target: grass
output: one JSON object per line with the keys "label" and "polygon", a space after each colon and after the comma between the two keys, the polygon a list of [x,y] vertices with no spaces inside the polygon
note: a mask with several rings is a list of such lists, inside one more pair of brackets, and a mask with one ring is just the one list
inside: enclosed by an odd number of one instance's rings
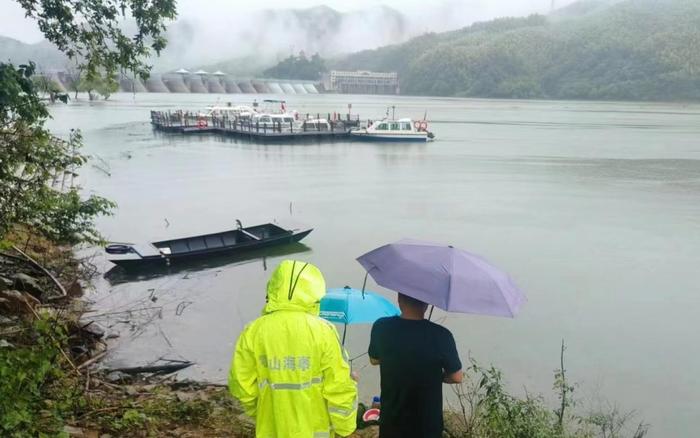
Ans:
{"label": "grass", "polygon": [[10,346],[0,348],[0,436],[6,437],[67,436],[63,428],[67,425],[85,430],[121,436],[250,436],[251,423],[239,417],[241,412],[237,404],[229,395],[225,387],[191,383],[175,382],[169,379],[155,383],[147,381],[117,385],[107,382],[102,375],[75,369],[61,352],[70,351],[71,327],[69,322],[54,315],[43,315],[37,319],[22,319],[16,323],[21,330],[11,338]]}

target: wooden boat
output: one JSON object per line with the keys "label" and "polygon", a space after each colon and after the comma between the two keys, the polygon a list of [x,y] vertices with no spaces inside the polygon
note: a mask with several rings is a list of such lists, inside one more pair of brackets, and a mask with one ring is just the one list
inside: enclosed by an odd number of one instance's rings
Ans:
{"label": "wooden boat", "polygon": [[298,242],[308,235],[313,229],[287,229],[271,223],[242,228],[239,221],[239,227],[233,230],[203,235],[160,241],[142,245],[113,243],[105,247],[105,251],[109,254],[117,256],[108,260],[124,268],[132,268],[146,266],[168,266],[177,261],[219,255],[237,254],[256,249]]}

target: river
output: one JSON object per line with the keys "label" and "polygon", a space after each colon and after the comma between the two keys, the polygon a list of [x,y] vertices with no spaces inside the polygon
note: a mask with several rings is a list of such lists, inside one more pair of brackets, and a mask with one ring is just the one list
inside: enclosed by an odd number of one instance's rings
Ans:
{"label": "river", "polygon": [[[269,271],[284,257],[297,257],[319,265],[330,286],[362,286],[364,271],[353,259],[372,248],[405,237],[443,242],[476,252],[508,271],[528,295],[528,302],[515,320],[436,312],[434,317],[453,331],[464,363],[470,358],[501,368],[513,392],[541,393],[554,404],[553,370],[559,367],[559,344],[565,339],[568,377],[579,384],[576,394],[583,412],[613,403],[652,424],[651,436],[690,436],[697,429],[700,357],[697,342],[700,292],[700,105],[674,104],[525,101],[330,95],[286,96],[289,108],[305,112],[341,111],[352,102],[352,111],[372,120],[384,115],[387,105],[396,105],[397,116],[422,117],[426,110],[437,140],[427,144],[314,143],[265,145],[211,135],[187,137],[154,133],[149,123],[149,109],[200,109],[217,101],[251,102],[252,95],[117,94],[105,102],[76,102],[52,107],[51,127],[63,136],[74,126],[84,132],[85,152],[93,157],[79,177],[84,190],[117,201],[116,215],[98,220],[99,228],[109,240],[139,242],[233,228],[237,218],[245,225],[273,220],[307,224],[315,229],[294,254],[276,253],[246,261],[220,262],[156,276],[98,278],[89,297],[98,313],[147,308],[130,314],[115,314],[103,321],[121,334],[109,359],[110,364],[141,364],[163,357],[198,362],[182,376],[225,383],[234,342],[243,326],[259,314]],[[361,399],[368,400],[378,392],[378,372],[363,356],[352,362],[361,375]],[[347,347],[352,357],[366,351],[370,326],[353,326],[349,331]],[[99,253],[93,260],[102,274],[113,266]],[[394,294],[370,283],[368,287],[394,299]]]}

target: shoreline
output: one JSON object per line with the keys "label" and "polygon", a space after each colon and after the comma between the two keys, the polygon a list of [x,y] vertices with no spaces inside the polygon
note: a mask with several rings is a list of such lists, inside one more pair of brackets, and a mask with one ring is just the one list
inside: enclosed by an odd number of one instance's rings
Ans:
{"label": "shoreline", "polygon": [[[243,438],[255,436],[255,425],[230,395],[227,386],[204,381],[178,380],[176,372],[189,365],[122,368],[115,370],[104,368],[102,362],[110,352],[109,340],[113,337],[89,317],[90,306],[82,295],[83,287],[71,286],[66,296],[60,292],[66,286],[47,278],[48,272],[42,272],[38,261],[30,262],[26,256],[43,252],[52,256],[42,262],[61,260],[50,267],[71,274],[61,276],[61,281],[88,286],[89,278],[82,269],[71,248],[54,246],[48,241],[32,236],[26,252],[11,248],[0,251],[0,279],[4,287],[0,289],[0,352],[13,352],[22,357],[32,356],[43,358],[39,363],[28,361],[11,361],[18,369],[10,371],[19,375],[26,368],[29,375],[20,379],[31,383],[17,382],[19,386],[36,388],[30,395],[0,408],[9,410],[1,416],[10,420],[0,424],[0,432],[46,433],[71,437],[162,436],[195,437],[232,436]],[[377,435],[363,433],[353,437],[369,437]],[[0,358],[0,367],[8,366],[4,358]]]}
{"label": "shoreline", "polygon": [[[256,433],[254,420],[246,416],[236,400],[232,398],[226,385],[177,379],[177,371],[192,364],[174,361],[162,366],[124,368],[113,370],[102,367],[102,361],[110,352],[109,335],[85,314],[91,309],[81,293],[97,270],[91,270],[89,260],[77,260],[71,247],[57,247],[44,239],[22,234],[12,236],[14,240],[26,242],[24,251],[4,249],[0,253],[0,328],[0,368],[8,379],[0,387],[13,395],[0,397],[0,408],[8,411],[1,416],[0,432],[34,434],[44,433],[76,437],[154,436],[209,437],[219,436],[252,437]],[[500,371],[492,366],[484,368],[473,361],[465,366],[465,383],[451,387],[457,395],[458,405],[445,404],[445,432],[447,436],[467,438],[506,436],[517,430],[546,438],[587,438],[602,436],[597,431],[635,421],[631,412],[612,411],[581,415],[573,411],[575,403],[570,400],[575,387],[567,380],[564,367],[564,344],[562,343],[561,368],[554,373],[554,389],[562,404],[553,410],[539,394],[519,398],[508,393]],[[350,436],[356,438],[374,438],[378,436],[378,426],[366,425]],[[643,438],[649,426],[641,421],[628,437]]]}

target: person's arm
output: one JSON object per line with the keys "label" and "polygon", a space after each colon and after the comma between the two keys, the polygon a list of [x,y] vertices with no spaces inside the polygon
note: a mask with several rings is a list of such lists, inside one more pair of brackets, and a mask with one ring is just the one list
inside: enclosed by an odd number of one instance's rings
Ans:
{"label": "person's arm", "polygon": [[228,383],[229,390],[232,396],[239,400],[246,414],[252,417],[256,416],[258,392],[257,371],[256,359],[253,351],[251,347],[247,326],[238,338],[229,374]]}
{"label": "person's arm", "polygon": [[450,384],[460,384],[463,378],[462,365],[458,354],[453,336],[446,328],[443,340],[443,349],[442,353],[443,359],[443,382]]}
{"label": "person's arm", "polygon": [[370,343],[368,349],[368,354],[371,365],[380,365],[381,362],[380,358],[379,347],[377,322],[375,322],[372,327],[370,339]]}
{"label": "person's arm", "polygon": [[443,382],[449,384],[458,384],[462,383],[463,377],[463,372],[460,367],[460,369],[459,370],[453,373],[449,374],[445,374],[443,378]]}
{"label": "person's arm", "polygon": [[342,348],[335,327],[329,326],[324,336],[321,358],[321,368],[323,376],[322,387],[322,394],[326,402],[329,415],[333,429],[337,435],[347,436],[356,430],[357,402],[357,383],[352,379],[350,368],[344,357]]}

